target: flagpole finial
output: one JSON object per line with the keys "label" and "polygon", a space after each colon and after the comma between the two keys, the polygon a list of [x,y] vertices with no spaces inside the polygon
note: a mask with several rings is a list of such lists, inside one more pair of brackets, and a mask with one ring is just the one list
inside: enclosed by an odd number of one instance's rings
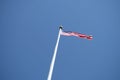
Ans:
{"label": "flagpole finial", "polygon": [[60,25],[59,29],[63,29],[63,27],[64,26]]}

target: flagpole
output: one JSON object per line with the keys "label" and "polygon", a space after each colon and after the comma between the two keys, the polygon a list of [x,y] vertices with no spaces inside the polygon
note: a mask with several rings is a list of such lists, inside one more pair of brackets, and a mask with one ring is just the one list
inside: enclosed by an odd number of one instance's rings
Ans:
{"label": "flagpole", "polygon": [[52,79],[52,75],[54,66],[57,53],[58,46],[60,38],[60,34],[62,30],[62,26],[59,27],[59,32],[56,44],[54,51],[54,52],[50,66],[49,72],[47,80],[51,80]]}

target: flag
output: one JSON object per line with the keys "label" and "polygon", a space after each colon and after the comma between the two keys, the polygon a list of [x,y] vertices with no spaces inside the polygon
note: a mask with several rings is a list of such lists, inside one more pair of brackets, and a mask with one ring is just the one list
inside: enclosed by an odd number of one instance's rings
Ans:
{"label": "flag", "polygon": [[68,31],[61,31],[61,35],[66,36],[75,36],[81,38],[82,38],[90,40],[93,38],[92,35],[88,35],[76,32]]}

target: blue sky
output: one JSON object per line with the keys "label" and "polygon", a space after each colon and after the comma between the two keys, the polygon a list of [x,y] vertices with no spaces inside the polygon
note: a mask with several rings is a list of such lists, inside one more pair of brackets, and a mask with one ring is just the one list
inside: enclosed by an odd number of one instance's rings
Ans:
{"label": "blue sky", "polygon": [[58,28],[62,23],[64,30],[68,31],[72,31],[79,32],[87,34],[92,34],[94,38],[91,41],[74,37],[61,36],[60,42],[59,46],[55,65],[53,75],[53,80],[120,80],[120,30],[120,1],[118,0],[60,0],[50,0],[52,1],[46,0],[0,0],[0,37],[1,35],[0,44],[0,80],[46,80],[48,75],[49,68],[51,61],[56,41],[58,33]]}

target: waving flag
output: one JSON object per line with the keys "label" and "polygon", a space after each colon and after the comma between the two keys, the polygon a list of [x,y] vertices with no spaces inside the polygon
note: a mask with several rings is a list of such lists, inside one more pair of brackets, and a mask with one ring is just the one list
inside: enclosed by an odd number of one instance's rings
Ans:
{"label": "waving flag", "polygon": [[81,33],[69,31],[61,31],[61,35],[68,36],[76,36],[77,37],[86,39],[91,40],[93,38],[92,35],[81,34]]}

